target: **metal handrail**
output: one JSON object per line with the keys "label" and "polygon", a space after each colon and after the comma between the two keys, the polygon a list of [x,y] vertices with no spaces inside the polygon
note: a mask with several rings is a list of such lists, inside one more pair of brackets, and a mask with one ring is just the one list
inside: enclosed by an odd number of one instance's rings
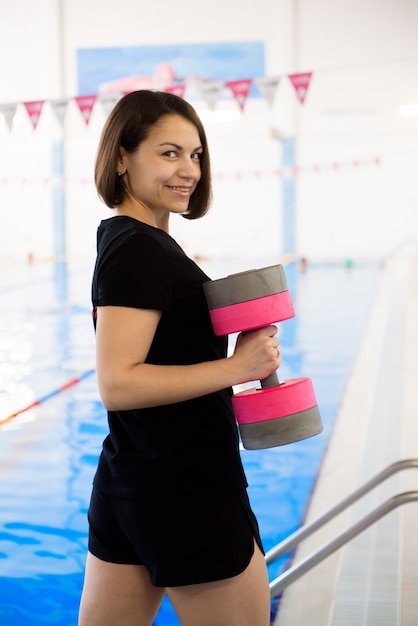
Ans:
{"label": "metal handrail", "polygon": [[[323,515],[298,529],[287,538],[268,551],[265,558],[268,565],[282,555],[288,552],[304,539],[309,536],[385,480],[397,472],[410,468],[418,468],[418,459],[406,459],[394,463],[390,465],[333,507]],[[271,596],[295,580],[293,572],[303,566],[303,570],[295,577],[298,578],[306,571],[322,560],[372,523],[403,502],[402,501],[387,510],[383,508],[393,501],[391,499],[357,524],[321,549],[308,559],[312,564],[306,570],[305,561],[287,570],[270,584]],[[329,546],[333,546],[335,542],[340,542],[342,537],[343,542],[329,551]],[[378,511],[380,516],[369,521],[369,517],[373,515]],[[353,536],[349,533],[359,525],[359,529]],[[406,494],[400,494],[394,498],[397,503],[397,498],[402,498]],[[315,557],[316,554],[322,555],[318,561]],[[406,492],[412,494],[418,492]],[[407,502],[412,501],[407,498]],[[366,522],[366,526],[361,525]]]}
{"label": "metal handrail", "polygon": [[324,514],[311,522],[301,527],[284,540],[268,551],[265,557],[267,565],[268,564],[278,559],[279,557],[288,552],[304,539],[309,536],[343,511],[385,480],[394,474],[405,469],[412,468],[418,468],[418,459],[406,459],[392,464],[380,472],[344,499],[339,502]]}
{"label": "metal handrail", "polygon": [[389,512],[401,505],[418,500],[418,491],[412,491],[399,494],[391,498],[375,509],[372,512],[324,546],[306,558],[296,565],[290,568],[270,583],[270,595],[273,597],[290,584],[299,578],[342,546]]}

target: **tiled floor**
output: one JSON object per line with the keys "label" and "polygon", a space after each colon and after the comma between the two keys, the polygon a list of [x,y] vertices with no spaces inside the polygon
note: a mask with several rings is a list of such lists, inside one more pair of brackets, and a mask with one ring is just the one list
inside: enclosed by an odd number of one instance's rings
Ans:
{"label": "tiled floor", "polygon": [[[418,387],[418,258],[405,254],[389,260],[351,377],[348,383],[307,516],[307,521],[317,517],[390,464],[401,459],[418,457],[418,408],[416,399]],[[285,590],[274,626],[416,626],[418,622],[418,501],[394,510]],[[387,499],[401,492],[418,489],[418,469],[409,469],[393,476],[300,545],[294,559],[294,563],[316,550]]]}

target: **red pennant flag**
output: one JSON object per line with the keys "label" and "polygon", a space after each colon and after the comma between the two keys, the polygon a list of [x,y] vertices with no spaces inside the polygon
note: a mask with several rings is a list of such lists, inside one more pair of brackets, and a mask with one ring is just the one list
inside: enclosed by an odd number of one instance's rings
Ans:
{"label": "red pennant flag", "polygon": [[74,98],[79,108],[85,122],[87,126],[90,120],[93,108],[96,101],[97,97],[96,95],[89,95],[85,96],[79,96]]}
{"label": "red pennant flag", "polygon": [[174,85],[169,85],[164,88],[164,92],[171,93],[178,96],[178,97],[182,98],[184,97],[185,89],[185,84],[172,84]]}
{"label": "red pennant flag", "polygon": [[252,85],[252,79],[244,79],[240,80],[228,81],[225,83],[227,87],[229,87],[232,92],[234,97],[238,103],[241,111],[243,111],[246,100]]}
{"label": "red pennant flag", "polygon": [[44,103],[43,99],[40,101],[32,101],[23,103],[31,120],[34,129],[36,129],[37,125],[39,121],[42,110]]}
{"label": "red pennant flag", "polygon": [[299,101],[303,104],[305,100],[310,82],[312,76],[312,72],[307,73],[303,73],[291,74],[288,76],[295,90],[298,97]]}

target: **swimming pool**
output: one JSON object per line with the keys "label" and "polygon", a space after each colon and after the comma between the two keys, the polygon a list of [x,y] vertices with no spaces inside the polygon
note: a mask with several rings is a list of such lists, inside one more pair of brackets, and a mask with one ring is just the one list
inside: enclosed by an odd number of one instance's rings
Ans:
{"label": "swimming pool", "polygon": [[[91,267],[80,266],[41,265],[0,272],[0,295],[3,303],[0,314],[0,422],[14,413],[19,413],[0,427],[0,626],[33,626],[42,625],[75,626],[88,540],[86,515],[92,480],[106,427],[105,413],[98,399],[94,370],[94,343],[89,300]],[[280,374],[283,379],[304,375],[312,378],[324,425],[324,433],[311,439],[274,449],[241,452],[249,483],[249,496],[258,518],[262,537],[267,550],[298,527],[302,520],[326,446],[332,434],[332,425],[382,273],[380,265],[311,264],[303,273],[294,263],[285,268],[297,316],[281,324],[280,332],[283,361]],[[205,268],[213,278],[256,266],[252,262],[219,262],[206,264]],[[169,626],[179,624],[168,602],[164,603],[155,621],[155,626]],[[269,566],[270,579],[276,577],[284,566],[284,559]]]}

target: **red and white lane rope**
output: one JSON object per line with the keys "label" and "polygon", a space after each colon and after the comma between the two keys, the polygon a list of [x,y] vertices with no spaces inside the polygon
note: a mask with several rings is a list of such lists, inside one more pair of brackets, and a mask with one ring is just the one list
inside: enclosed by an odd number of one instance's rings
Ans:
{"label": "red and white lane rope", "polygon": [[41,404],[55,396],[74,386],[84,379],[91,375],[96,371],[93,369],[86,371],[77,377],[74,377],[65,382],[57,388],[51,391],[37,399],[32,402],[26,406],[18,410],[4,418],[0,419],[0,426],[10,421],[19,415]]}

